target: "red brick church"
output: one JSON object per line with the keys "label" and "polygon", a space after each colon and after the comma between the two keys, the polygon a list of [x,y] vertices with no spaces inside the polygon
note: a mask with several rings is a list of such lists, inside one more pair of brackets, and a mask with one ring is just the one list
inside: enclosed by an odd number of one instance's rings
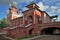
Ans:
{"label": "red brick church", "polygon": [[[53,20],[54,17],[55,18],[59,17],[57,16],[50,16],[44,11],[42,11],[40,10],[38,5],[37,5],[33,2],[30,3],[30,4],[26,6],[27,8],[28,9],[23,12],[22,13],[22,9],[19,9],[19,13],[17,7],[16,6],[12,4],[13,5],[9,8],[9,12],[7,16],[7,19],[10,23],[10,25],[7,29],[7,35],[14,38],[25,37],[26,36],[33,35],[34,36],[35,35],[46,34],[44,33],[48,34],[49,32],[50,31],[46,32],[45,31],[43,32],[44,29],[48,28],[48,31],[50,27],[52,33],[53,27],[54,29],[58,29],[59,32],[60,30],[60,26],[59,25],[60,23],[55,21],[57,20],[55,19]],[[54,21],[52,23],[52,20]],[[56,24],[57,24],[57,25],[56,26]]]}

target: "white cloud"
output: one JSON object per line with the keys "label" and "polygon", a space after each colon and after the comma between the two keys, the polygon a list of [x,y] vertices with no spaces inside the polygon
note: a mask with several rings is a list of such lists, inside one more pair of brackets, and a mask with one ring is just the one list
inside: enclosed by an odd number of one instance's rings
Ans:
{"label": "white cloud", "polygon": [[57,9],[59,7],[55,6],[51,6],[51,9]]}
{"label": "white cloud", "polygon": [[43,11],[44,11],[50,7],[48,6],[46,6],[42,3],[44,2],[40,2],[37,4],[40,8],[39,9]]}
{"label": "white cloud", "polygon": [[25,7],[22,9],[24,11],[29,9]]}
{"label": "white cloud", "polygon": [[10,4],[12,1],[16,1],[18,3],[29,2],[34,1],[32,0],[0,0],[0,5],[4,5],[2,6],[6,5],[5,6]]}
{"label": "white cloud", "polygon": [[51,6],[50,9],[50,13],[57,14],[59,14],[60,12],[60,8],[57,6]]}
{"label": "white cloud", "polygon": [[50,9],[50,13],[55,14],[56,14],[58,7],[56,6],[52,6],[48,9]]}
{"label": "white cloud", "polygon": [[25,11],[26,9],[26,7],[25,7],[21,10]]}
{"label": "white cloud", "polygon": [[9,10],[5,10],[7,11],[4,13],[8,14],[9,12]]}
{"label": "white cloud", "polygon": [[57,13],[60,13],[60,9],[59,10],[58,8]]}
{"label": "white cloud", "polygon": [[60,1],[60,0],[41,0],[46,4],[54,4],[55,6],[55,3],[58,3],[59,5]]}
{"label": "white cloud", "polygon": [[50,16],[57,15],[57,10],[54,8],[52,8],[50,7],[47,12],[48,12],[48,13]]}
{"label": "white cloud", "polygon": [[[43,11],[49,10],[46,12],[51,16],[52,15],[56,15],[57,13],[57,11],[58,7],[56,6],[51,6],[50,8],[48,4],[47,6],[42,3],[44,2],[40,2],[37,4],[40,8],[39,9]],[[59,10],[58,9],[58,11],[59,11]]]}
{"label": "white cloud", "polygon": [[58,15],[58,16],[57,20],[60,21],[60,13],[59,15],[60,11],[60,10],[58,6],[52,6],[48,8],[50,10],[46,12],[51,16]]}
{"label": "white cloud", "polygon": [[60,5],[60,1],[59,3],[56,3],[56,5]]}

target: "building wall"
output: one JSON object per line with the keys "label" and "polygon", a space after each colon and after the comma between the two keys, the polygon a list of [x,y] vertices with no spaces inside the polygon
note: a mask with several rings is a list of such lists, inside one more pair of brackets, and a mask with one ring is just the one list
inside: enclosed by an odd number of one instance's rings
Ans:
{"label": "building wall", "polygon": [[7,33],[8,33],[7,36],[14,38],[18,38],[26,36],[24,31],[26,30],[24,28],[16,27],[18,28],[10,29],[9,29]]}
{"label": "building wall", "polygon": [[23,17],[21,18],[19,18],[11,21],[11,26],[21,26],[19,25],[23,24]]}
{"label": "building wall", "polygon": [[[25,36],[29,36],[30,35],[29,32],[32,28],[33,30],[32,31],[32,35],[39,35],[40,33],[40,28],[38,28],[38,24],[46,23],[50,22],[49,16],[46,15],[46,13],[44,13],[36,9],[31,9],[33,10],[29,10],[25,12],[24,11],[24,25],[23,23],[23,16],[22,18],[17,18],[11,21],[11,27],[15,27],[17,28],[9,29],[8,32],[8,36],[15,38],[24,37]],[[24,27],[30,24],[27,22],[29,22],[29,18],[27,17],[31,16],[32,18],[32,25],[28,26],[29,27]],[[21,27],[22,23],[23,25],[23,27],[22,25]]]}
{"label": "building wall", "polygon": [[35,22],[38,24],[42,24],[42,13],[40,11],[36,10],[35,11]]}
{"label": "building wall", "polygon": [[25,26],[28,25],[28,17],[31,16],[32,18],[33,23],[34,22],[33,18],[34,14],[34,9],[26,12],[24,12],[24,24]]}
{"label": "building wall", "polygon": [[[30,5],[28,5],[29,7],[27,7],[28,8],[28,10],[24,11],[24,16],[22,17],[22,10],[19,11],[20,12],[19,15],[17,14],[17,8],[16,7],[13,7],[9,10],[11,12],[8,14],[8,20],[11,22],[11,26],[6,29],[7,30],[7,34],[6,35],[15,38],[25,37],[25,36],[34,35],[35,36],[35,35],[40,35],[42,29],[49,27],[49,26],[46,26],[44,23],[50,23],[51,21],[50,17],[44,12],[40,10],[39,10],[39,7],[37,5],[33,3],[32,5],[31,4]],[[32,20],[32,24],[31,25],[29,25],[30,24],[30,20]],[[39,24],[43,24],[39,26]],[[31,34],[30,34],[30,31],[31,31]],[[30,17],[32,18],[30,19]],[[24,25],[22,26],[22,24]],[[51,25],[50,27],[52,27]],[[21,15],[19,16],[19,15]],[[20,17],[21,17],[21,18]],[[12,19],[12,20],[11,19]],[[10,21],[11,20],[11,21]],[[28,26],[27,25],[28,25]],[[27,27],[26,27],[27,26]],[[39,26],[39,27],[38,26]]]}
{"label": "building wall", "polygon": [[51,21],[50,17],[48,15],[47,17],[47,23],[50,23]]}
{"label": "building wall", "polygon": [[51,20],[49,16],[45,13],[43,13],[42,20],[43,23],[47,23],[51,22]]}

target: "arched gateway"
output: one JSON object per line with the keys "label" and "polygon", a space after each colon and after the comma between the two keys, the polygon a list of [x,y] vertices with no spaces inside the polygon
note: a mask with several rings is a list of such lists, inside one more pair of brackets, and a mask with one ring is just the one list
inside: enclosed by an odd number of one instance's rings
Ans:
{"label": "arched gateway", "polygon": [[60,35],[60,28],[56,27],[47,27],[49,28],[44,28],[41,32],[41,34],[45,34],[52,35]]}

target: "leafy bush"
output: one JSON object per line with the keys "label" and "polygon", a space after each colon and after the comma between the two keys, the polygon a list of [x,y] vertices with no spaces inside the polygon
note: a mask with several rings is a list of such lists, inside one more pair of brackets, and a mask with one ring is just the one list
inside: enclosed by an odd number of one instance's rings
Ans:
{"label": "leafy bush", "polygon": [[0,21],[1,23],[0,24],[0,28],[4,28],[9,26],[10,25],[6,18],[4,18]]}

